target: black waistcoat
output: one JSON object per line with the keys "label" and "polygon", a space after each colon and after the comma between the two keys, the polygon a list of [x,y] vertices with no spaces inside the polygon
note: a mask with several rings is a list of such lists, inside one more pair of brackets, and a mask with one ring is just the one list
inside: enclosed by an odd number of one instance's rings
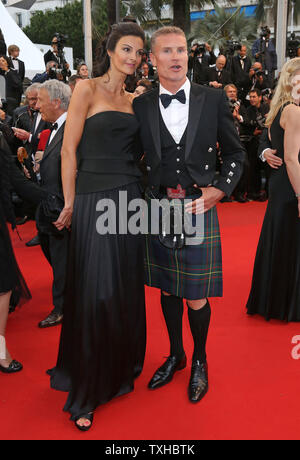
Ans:
{"label": "black waistcoat", "polygon": [[161,153],[161,186],[176,188],[179,183],[184,188],[192,186],[194,182],[187,170],[185,162],[185,150],[187,129],[184,133],[178,145],[176,143],[166,126],[163,120],[161,113],[159,111],[160,121]]}

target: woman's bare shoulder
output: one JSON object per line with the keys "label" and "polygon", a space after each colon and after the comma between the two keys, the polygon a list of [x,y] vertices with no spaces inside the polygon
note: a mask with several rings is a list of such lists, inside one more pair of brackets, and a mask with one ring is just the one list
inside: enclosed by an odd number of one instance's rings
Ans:
{"label": "woman's bare shoulder", "polygon": [[287,124],[295,126],[300,128],[300,107],[295,104],[289,104],[283,109],[281,117],[281,125],[287,125]]}

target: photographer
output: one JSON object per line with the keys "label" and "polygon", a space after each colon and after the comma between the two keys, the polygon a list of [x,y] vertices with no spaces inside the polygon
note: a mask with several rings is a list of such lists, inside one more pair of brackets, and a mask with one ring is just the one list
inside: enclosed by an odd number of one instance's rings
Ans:
{"label": "photographer", "polygon": [[67,39],[67,37],[61,34],[56,33],[53,38],[51,43],[52,47],[52,52],[50,49],[44,56],[44,61],[47,68],[47,64],[51,61],[56,63],[58,72],[56,73],[61,73],[62,78],[56,78],[65,82],[66,82],[67,78],[71,76],[70,65],[66,62],[63,50]]}
{"label": "photographer", "polygon": [[206,44],[194,44],[190,52],[188,64],[189,72],[189,76],[192,81],[199,84],[204,84],[206,80],[206,72],[210,65],[214,65],[216,62],[216,57],[209,44],[205,43]]}
{"label": "photographer", "polygon": [[[228,99],[230,108],[233,116],[235,126],[240,136],[242,126],[247,118],[247,112],[245,107],[239,99],[238,101],[238,91],[237,87],[233,84],[228,84],[224,89],[225,92]],[[245,197],[246,193],[247,183],[247,176],[248,166],[247,161],[245,161],[243,174],[238,184],[233,193],[234,199],[240,203],[244,203],[248,201]]]}
{"label": "photographer", "polygon": [[252,66],[249,72],[248,79],[245,83],[245,90],[247,93],[247,95],[245,99],[245,105],[248,106],[250,105],[250,92],[256,89],[260,90],[261,91],[265,90],[270,87],[269,81],[268,80],[265,74],[262,69],[262,64],[259,62],[255,62]]}
{"label": "photographer", "polygon": [[275,71],[277,68],[277,57],[275,44],[273,42],[270,38],[271,30],[266,26],[261,28],[261,32],[260,37],[254,43],[252,49],[252,54],[255,59],[262,64],[262,69],[265,73],[267,77],[272,88],[273,86]]}
{"label": "photographer", "polygon": [[247,108],[245,121],[241,130],[240,137],[246,147],[249,164],[248,178],[247,197],[256,201],[265,201],[265,197],[261,192],[261,169],[262,165],[257,155],[260,137],[264,129],[266,116],[269,110],[269,105],[262,103],[262,96],[259,89],[250,90],[250,106]]}
{"label": "photographer", "polygon": [[3,75],[5,79],[5,90],[7,105],[7,112],[11,117],[14,109],[19,105],[19,98],[23,91],[22,82],[18,74],[12,67],[10,60],[7,56],[0,56],[0,75]]}
{"label": "photographer", "polygon": [[41,84],[48,80],[55,79],[62,81],[63,81],[63,77],[61,73],[58,68],[58,64],[54,61],[49,61],[46,65],[46,70],[44,73],[35,75],[32,80],[32,83],[39,83]]}

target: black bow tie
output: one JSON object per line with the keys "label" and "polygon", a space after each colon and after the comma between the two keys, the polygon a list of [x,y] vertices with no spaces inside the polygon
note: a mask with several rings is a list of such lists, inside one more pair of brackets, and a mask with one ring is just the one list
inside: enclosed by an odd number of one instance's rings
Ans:
{"label": "black bow tie", "polygon": [[55,130],[57,130],[58,126],[58,124],[57,123],[53,123],[50,127],[51,128],[49,128],[51,132]]}
{"label": "black bow tie", "polygon": [[185,92],[183,89],[174,95],[165,94],[161,94],[160,97],[162,103],[164,107],[165,108],[166,108],[171,104],[172,100],[176,99],[183,104],[187,103],[186,102],[186,97]]}

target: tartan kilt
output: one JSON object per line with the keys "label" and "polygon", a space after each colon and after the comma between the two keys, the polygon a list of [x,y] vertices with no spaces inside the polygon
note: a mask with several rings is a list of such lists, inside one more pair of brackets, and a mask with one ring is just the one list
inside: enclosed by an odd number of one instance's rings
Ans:
{"label": "tartan kilt", "polygon": [[189,300],[194,300],[212,297],[222,297],[223,293],[222,260],[221,241],[217,211],[216,206],[204,214],[204,233],[202,243],[197,245],[186,245],[181,249],[169,249],[160,243],[158,236],[149,234],[145,236],[145,281],[148,286],[158,288],[170,294]]}

